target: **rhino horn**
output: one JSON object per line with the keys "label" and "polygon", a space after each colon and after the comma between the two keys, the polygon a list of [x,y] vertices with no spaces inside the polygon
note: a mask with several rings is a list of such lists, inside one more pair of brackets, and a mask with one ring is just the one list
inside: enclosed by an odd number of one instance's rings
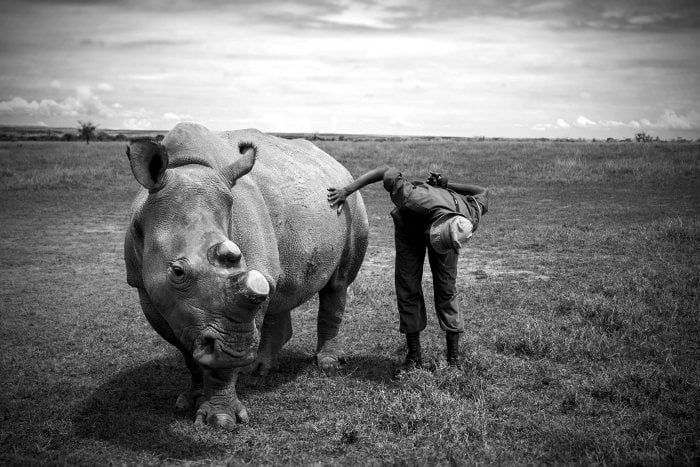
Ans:
{"label": "rhino horn", "polygon": [[254,164],[256,159],[256,147],[248,143],[244,143],[239,146],[239,149],[242,154],[235,162],[221,169],[221,174],[227,181],[231,188],[235,185],[236,181],[241,177],[245,175],[252,170]]}
{"label": "rhino horn", "polygon": [[129,159],[132,172],[134,176],[139,183],[150,191],[156,190],[162,187],[164,177],[168,164],[168,155],[164,146],[156,141],[148,139],[135,139],[127,146],[126,153]]}
{"label": "rhino horn", "polygon": [[245,320],[253,318],[258,306],[268,298],[270,291],[270,286],[267,280],[263,274],[256,270],[251,270],[241,274],[232,276],[233,307],[237,310],[245,313],[245,311],[253,312],[252,316],[240,316],[237,318]]}
{"label": "rhino horn", "polygon": [[234,267],[240,264],[242,256],[241,251],[237,244],[229,239],[216,244],[211,247],[208,254],[209,260],[212,264],[219,264],[228,267]]}

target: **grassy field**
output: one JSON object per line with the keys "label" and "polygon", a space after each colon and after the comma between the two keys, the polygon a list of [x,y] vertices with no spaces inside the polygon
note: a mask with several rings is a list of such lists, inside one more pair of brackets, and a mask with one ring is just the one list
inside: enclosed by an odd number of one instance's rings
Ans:
{"label": "grassy field", "polygon": [[[175,397],[189,382],[179,354],[152,330],[141,313],[136,294],[125,282],[122,244],[130,202],[137,189],[124,154],[124,143],[73,143],[9,142],[0,144],[0,464],[348,464],[669,464],[698,465],[700,452],[700,146],[696,144],[600,144],[596,143],[412,141],[376,142],[326,141],[318,143],[357,176],[382,162],[400,167],[411,178],[425,178],[428,169],[438,169],[450,178],[491,186],[491,207],[460,263],[459,289],[468,329],[463,340],[464,372],[418,370],[394,381],[390,375],[405,353],[398,325],[393,286],[393,234],[390,199],[378,184],[363,191],[372,226],[368,257],[353,288],[343,331],[349,362],[339,374],[325,377],[311,362],[315,341],[315,302],[296,310],[294,339],[282,350],[280,371],[265,378],[242,377],[237,387],[252,420],[229,433],[192,425],[193,414],[174,412]],[[423,349],[432,366],[440,366],[445,341],[433,314],[429,273],[424,284],[430,313]]]}

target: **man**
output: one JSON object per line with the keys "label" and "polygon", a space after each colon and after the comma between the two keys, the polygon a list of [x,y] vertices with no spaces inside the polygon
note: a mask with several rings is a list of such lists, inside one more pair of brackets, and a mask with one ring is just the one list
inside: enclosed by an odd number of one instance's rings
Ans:
{"label": "man", "polygon": [[369,184],[382,181],[395,206],[391,213],[395,227],[395,283],[400,322],[400,332],[406,335],[408,351],[404,365],[405,370],[422,366],[422,354],[419,333],[425,329],[427,322],[426,311],[422,287],[422,276],[426,247],[433,278],[435,307],[440,326],[446,333],[446,353],[448,366],[459,367],[459,336],[465,329],[460,311],[456,291],[457,262],[460,249],[478,227],[481,217],[488,209],[488,190],[480,186],[452,183],[434,172],[426,182],[408,182],[395,167],[381,166],[366,173],[344,188],[329,188],[328,200],[332,209],[337,206],[339,214],[346,198],[354,192]]}

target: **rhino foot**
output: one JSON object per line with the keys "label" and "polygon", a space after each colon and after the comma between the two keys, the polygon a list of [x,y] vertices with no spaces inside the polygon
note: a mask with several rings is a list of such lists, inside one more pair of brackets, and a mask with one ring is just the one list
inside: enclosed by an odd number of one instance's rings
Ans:
{"label": "rhino foot", "polygon": [[237,423],[247,423],[249,419],[246,409],[240,401],[236,400],[230,405],[218,405],[208,401],[202,403],[196,413],[195,425],[199,426],[208,425],[214,427],[231,430],[235,427]]}
{"label": "rhino foot", "polygon": [[331,374],[335,373],[336,371],[340,369],[342,364],[346,363],[346,358],[344,353],[317,352],[314,358],[317,365],[324,373]]}
{"label": "rhino foot", "polygon": [[187,411],[198,406],[200,403],[203,396],[203,389],[192,389],[187,391],[186,391],[179,394],[175,404],[176,411]]}

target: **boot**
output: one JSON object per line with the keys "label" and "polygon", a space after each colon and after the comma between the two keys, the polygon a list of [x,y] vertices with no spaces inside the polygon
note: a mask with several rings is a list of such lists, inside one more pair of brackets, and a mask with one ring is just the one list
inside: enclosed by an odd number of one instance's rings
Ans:
{"label": "boot", "polygon": [[422,356],[420,340],[420,332],[415,332],[413,333],[407,333],[406,336],[407,346],[408,350],[405,362],[404,363],[404,369],[410,370],[408,369],[418,368],[422,367]]}
{"label": "boot", "polygon": [[460,333],[447,331],[446,334],[446,346],[447,350],[446,352],[447,362],[448,366],[453,367],[460,367],[459,356],[459,343]]}

